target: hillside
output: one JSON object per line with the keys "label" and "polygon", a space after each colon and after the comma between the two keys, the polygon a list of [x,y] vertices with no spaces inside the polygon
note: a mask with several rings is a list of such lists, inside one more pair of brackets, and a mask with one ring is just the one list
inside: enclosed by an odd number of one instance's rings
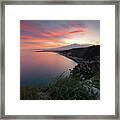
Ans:
{"label": "hillside", "polygon": [[77,100],[100,100],[100,46],[99,45],[95,46],[92,46],[84,48],[76,48],[68,50],[58,51],[54,51],[77,62],[78,63],[73,69],[69,69],[70,73],[70,75],[66,77],[64,76],[64,72],[57,76],[55,82],[51,84],[50,83],[47,87],[29,88],[21,88],[21,100],[30,100],[28,99],[35,100]]}
{"label": "hillside", "polygon": [[77,48],[68,50],[60,51],[58,52],[64,55],[68,55],[69,56],[81,58],[88,59],[93,59],[93,58],[98,56],[99,58],[100,54],[100,45],[95,45],[97,46],[92,46],[84,48]]}

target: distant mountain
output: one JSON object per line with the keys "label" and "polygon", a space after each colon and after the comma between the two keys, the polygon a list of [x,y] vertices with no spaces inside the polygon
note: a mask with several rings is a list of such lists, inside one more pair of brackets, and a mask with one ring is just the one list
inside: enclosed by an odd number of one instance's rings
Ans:
{"label": "distant mountain", "polygon": [[72,44],[70,45],[64,46],[56,48],[53,48],[43,49],[43,51],[60,51],[73,49],[78,48],[85,48],[93,45],[89,44],[82,44],[84,45],[76,44]]}

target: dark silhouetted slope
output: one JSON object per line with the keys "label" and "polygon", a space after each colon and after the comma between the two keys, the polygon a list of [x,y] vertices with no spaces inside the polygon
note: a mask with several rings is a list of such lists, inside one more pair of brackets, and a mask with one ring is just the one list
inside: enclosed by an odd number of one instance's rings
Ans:
{"label": "dark silhouetted slope", "polygon": [[77,48],[68,50],[60,51],[59,50],[60,53],[68,55],[73,57],[84,58],[88,58],[88,59],[92,58],[96,56],[100,56],[100,45],[98,45],[94,46],[96,45],[84,48]]}

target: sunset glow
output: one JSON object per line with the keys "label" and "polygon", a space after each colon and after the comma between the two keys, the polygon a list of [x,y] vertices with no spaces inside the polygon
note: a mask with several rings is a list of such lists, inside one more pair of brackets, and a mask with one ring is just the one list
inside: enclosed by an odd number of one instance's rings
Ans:
{"label": "sunset glow", "polygon": [[100,98],[100,20],[21,20],[20,23],[20,100],[99,100]]}
{"label": "sunset glow", "polygon": [[60,20],[21,20],[20,23],[20,33],[21,49],[38,49],[58,47],[76,43],[79,44],[92,44],[99,45],[100,43],[100,21],[98,20]]}

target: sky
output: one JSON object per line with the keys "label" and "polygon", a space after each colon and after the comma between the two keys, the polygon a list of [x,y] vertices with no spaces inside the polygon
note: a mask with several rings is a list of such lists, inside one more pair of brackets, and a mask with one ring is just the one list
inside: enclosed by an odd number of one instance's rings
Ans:
{"label": "sky", "polygon": [[39,49],[50,48],[54,48],[68,45],[73,44],[88,44],[99,45],[100,43],[100,21],[98,20],[21,20],[20,23],[20,37],[21,49]]}

